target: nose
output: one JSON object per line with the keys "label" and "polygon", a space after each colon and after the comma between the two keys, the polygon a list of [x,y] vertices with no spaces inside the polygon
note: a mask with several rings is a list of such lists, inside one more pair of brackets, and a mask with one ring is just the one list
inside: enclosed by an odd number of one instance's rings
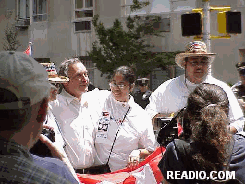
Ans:
{"label": "nose", "polygon": [[88,83],[88,79],[86,77],[82,77],[78,79],[80,80],[79,81],[83,83]]}

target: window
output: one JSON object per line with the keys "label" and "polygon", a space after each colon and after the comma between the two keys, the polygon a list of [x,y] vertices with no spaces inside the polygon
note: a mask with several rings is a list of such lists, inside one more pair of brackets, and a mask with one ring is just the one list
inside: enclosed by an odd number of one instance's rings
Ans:
{"label": "window", "polygon": [[47,19],[47,1],[45,0],[34,0],[33,3],[33,21],[35,22],[46,21]]}
{"label": "window", "polygon": [[74,15],[75,20],[73,21],[75,26],[75,32],[82,31],[90,31],[91,29],[91,22],[93,15],[93,0],[75,0],[75,4]]}
{"label": "window", "polygon": [[153,29],[157,31],[164,32],[170,32],[170,18],[163,18],[160,16],[145,16],[147,17],[142,17],[143,23],[145,24],[145,28],[147,28],[143,30],[146,31],[148,31],[148,29],[152,28],[153,25]]}
{"label": "window", "polygon": [[158,22],[154,22],[153,24],[153,28],[156,30],[158,30],[164,32],[170,32],[170,18],[163,18]]}
{"label": "window", "polygon": [[18,19],[30,19],[30,0],[18,0]]}
{"label": "window", "polygon": [[75,29],[76,33],[78,31],[88,30],[91,30],[91,21],[83,21],[79,22],[75,22]]}

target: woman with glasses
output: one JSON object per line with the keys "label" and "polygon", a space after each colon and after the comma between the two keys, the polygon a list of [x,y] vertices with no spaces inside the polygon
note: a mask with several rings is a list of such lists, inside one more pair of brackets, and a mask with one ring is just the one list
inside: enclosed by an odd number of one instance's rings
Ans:
{"label": "woman with glasses", "polygon": [[[134,87],[135,77],[133,70],[127,66],[121,66],[115,70],[109,85],[111,90],[111,91],[102,90],[97,92],[97,96],[99,100],[95,100],[96,96],[94,94],[94,100],[95,104],[92,111],[96,114],[93,116],[96,123],[95,144],[95,149],[97,154],[94,165],[102,165],[108,163],[111,171],[115,171],[127,167],[134,167],[140,160],[145,158],[155,150],[155,138],[152,123],[150,118],[144,110],[139,105],[135,103],[133,98],[130,94]],[[88,106],[92,107],[91,103],[89,101]]]}
{"label": "woman with glasses", "polygon": [[[165,183],[179,184],[208,183],[226,183],[226,180],[235,178],[239,181],[229,181],[232,183],[245,183],[245,137],[239,134],[232,135],[229,131],[228,127],[229,123],[228,115],[229,109],[229,101],[226,92],[220,87],[216,85],[204,83],[199,85],[188,97],[187,105],[184,111],[183,117],[180,118],[184,128],[185,140],[176,139],[167,145],[165,154],[158,165],[166,181]],[[174,177],[175,172],[179,172],[178,176]],[[226,171],[232,171],[226,175]],[[173,177],[170,177],[170,173],[172,173]],[[231,177],[227,176],[232,173]],[[186,172],[189,175],[185,175]]]}

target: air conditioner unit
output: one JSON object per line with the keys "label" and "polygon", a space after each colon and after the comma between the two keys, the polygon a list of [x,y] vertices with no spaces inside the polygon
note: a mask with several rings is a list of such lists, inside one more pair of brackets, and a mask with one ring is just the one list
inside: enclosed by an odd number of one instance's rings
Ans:
{"label": "air conditioner unit", "polygon": [[30,19],[18,19],[16,23],[16,27],[24,28],[28,28],[28,27],[30,24]]}

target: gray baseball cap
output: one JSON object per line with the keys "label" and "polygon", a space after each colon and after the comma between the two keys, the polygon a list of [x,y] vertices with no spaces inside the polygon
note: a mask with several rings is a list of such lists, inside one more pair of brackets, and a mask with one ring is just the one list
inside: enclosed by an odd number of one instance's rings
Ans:
{"label": "gray baseball cap", "polygon": [[[50,85],[48,81],[48,76],[46,71],[43,66],[31,57],[22,52],[8,51],[2,51],[0,54],[0,88],[3,88],[9,90],[15,94],[18,99],[24,98],[28,98],[30,101],[30,106],[39,102],[45,97],[49,96],[50,89]],[[21,100],[16,103],[8,103],[0,104],[0,109],[15,109],[22,108]]]}

